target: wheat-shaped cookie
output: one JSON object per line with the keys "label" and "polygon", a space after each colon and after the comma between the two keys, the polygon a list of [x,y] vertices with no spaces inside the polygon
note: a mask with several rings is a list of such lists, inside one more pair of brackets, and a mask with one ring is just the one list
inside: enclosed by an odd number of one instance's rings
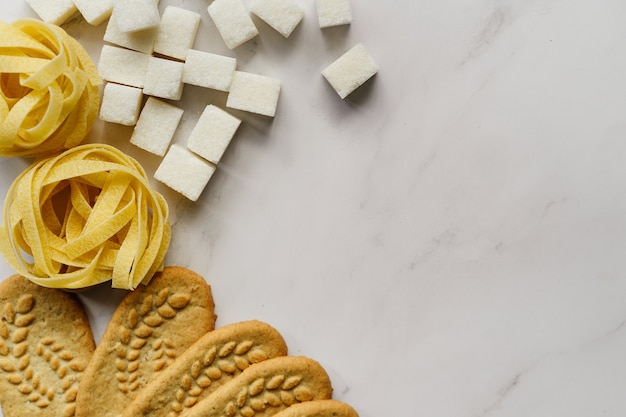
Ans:
{"label": "wheat-shaped cookie", "polygon": [[200,275],[181,267],[167,267],[153,278],[147,286],[141,286],[126,296],[114,312],[81,382],[77,399],[76,417],[118,417],[144,387],[205,333],[214,329],[215,319],[214,304],[210,287]]}
{"label": "wheat-shaped cookie", "polygon": [[177,417],[185,409],[190,408],[251,365],[271,358],[287,355],[287,345],[277,330],[265,323],[253,320],[227,325],[205,334],[169,367],[144,388],[124,412],[121,417]]}
{"label": "wheat-shaped cookie", "polygon": [[301,356],[281,356],[252,365],[191,408],[187,409],[181,413],[179,417],[269,417],[295,404],[308,401],[330,399],[332,395],[332,387],[330,379],[323,367],[317,362],[309,358]]}
{"label": "wheat-shaped cookie", "polygon": [[274,417],[359,417],[359,416],[355,409],[349,405],[343,402],[331,399],[326,400],[319,400],[311,401],[295,404],[274,415]]}
{"label": "wheat-shaped cookie", "polygon": [[82,306],[75,296],[60,290],[45,288],[32,283],[22,276],[15,275],[0,283],[0,403],[5,417],[70,417],[75,415],[75,404],[79,382],[93,354],[95,346],[89,323]]}

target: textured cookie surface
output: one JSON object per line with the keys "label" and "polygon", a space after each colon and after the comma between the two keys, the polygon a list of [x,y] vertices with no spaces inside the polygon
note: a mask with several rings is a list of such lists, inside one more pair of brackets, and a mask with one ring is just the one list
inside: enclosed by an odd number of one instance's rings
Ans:
{"label": "textured cookie surface", "polygon": [[214,392],[199,402],[192,408],[183,411],[179,416],[186,417],[269,417],[295,404],[308,401],[330,399],[332,395],[332,386],[328,375],[319,363],[309,358],[301,356],[283,356],[264,361],[250,366],[237,376],[223,385]]}
{"label": "textured cookie surface", "polygon": [[253,364],[272,358],[287,355],[287,347],[284,340],[277,330],[265,323],[258,321],[245,321],[224,326],[204,335],[143,390],[123,413],[122,417],[176,417],[184,410],[192,407],[217,389]]}
{"label": "textured cookie surface", "polygon": [[22,276],[15,275],[0,283],[0,402],[5,417],[70,417],[75,415],[75,403],[79,383],[95,349],[94,341],[87,317],[80,302],[72,295],[60,290],[44,288],[32,283]]}
{"label": "textured cookie surface", "polygon": [[155,276],[147,286],[141,286],[126,296],[114,312],[81,382],[77,400],[76,417],[118,417],[144,387],[203,335],[214,328],[216,318],[211,288],[200,275],[181,267],[167,267]]}
{"label": "textured cookie surface", "polygon": [[284,410],[274,415],[274,417],[359,417],[359,416],[355,409],[346,403],[339,401],[330,399],[328,400],[321,400],[311,401],[295,404]]}

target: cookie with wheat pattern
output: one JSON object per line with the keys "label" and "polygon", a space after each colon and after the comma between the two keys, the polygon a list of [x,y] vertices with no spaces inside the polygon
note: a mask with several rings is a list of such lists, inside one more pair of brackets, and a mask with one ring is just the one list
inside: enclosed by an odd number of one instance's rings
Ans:
{"label": "cookie with wheat pattern", "polygon": [[197,403],[194,407],[184,410],[179,417],[269,417],[295,404],[309,401],[329,399],[332,397],[332,387],[330,379],[323,367],[315,360],[302,356],[284,356],[266,360],[248,367],[240,374]]}
{"label": "cookie with wheat pattern", "polygon": [[193,406],[253,364],[272,358],[287,355],[287,347],[283,338],[277,330],[263,322],[252,320],[226,325],[204,335],[143,390],[123,413],[121,417],[177,417],[184,410]]}
{"label": "cookie with wheat pattern", "polygon": [[355,409],[346,403],[336,400],[331,399],[327,400],[319,400],[311,401],[295,404],[280,412],[274,415],[274,417],[359,417],[359,416]]}
{"label": "cookie with wheat pattern", "polygon": [[143,285],[126,295],[114,312],[89,365],[86,370],[78,391],[76,417],[118,417],[143,388],[162,372],[203,335],[214,329],[216,317],[211,289],[202,276],[183,267],[167,267],[153,278],[148,285]]}
{"label": "cookie with wheat pattern", "polygon": [[82,305],[75,296],[64,291],[41,287],[16,274],[0,283],[0,403],[5,417],[70,417],[75,415],[76,400],[79,383],[94,352],[95,346],[89,323]]}

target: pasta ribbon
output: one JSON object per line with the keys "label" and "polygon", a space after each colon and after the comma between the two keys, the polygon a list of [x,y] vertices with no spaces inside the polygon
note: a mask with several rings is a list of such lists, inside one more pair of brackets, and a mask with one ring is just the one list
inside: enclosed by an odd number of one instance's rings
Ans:
{"label": "pasta ribbon", "polygon": [[60,152],[80,144],[88,134],[98,115],[100,103],[99,86],[102,82],[98,74],[96,66],[82,46],[59,26],[33,19],[22,19],[9,24],[0,21],[0,156],[38,157]]}
{"label": "pasta ribbon", "polygon": [[162,269],[165,255],[171,239],[171,230],[168,218],[169,210],[164,197],[152,189],[145,172],[137,161],[114,147],[103,144],[83,144],[55,156],[39,159],[17,177],[11,186],[4,204],[3,224],[0,228],[0,252],[15,271],[41,286],[68,289],[81,289],[111,280],[114,288],[135,289],[139,283],[147,283],[156,272]]}

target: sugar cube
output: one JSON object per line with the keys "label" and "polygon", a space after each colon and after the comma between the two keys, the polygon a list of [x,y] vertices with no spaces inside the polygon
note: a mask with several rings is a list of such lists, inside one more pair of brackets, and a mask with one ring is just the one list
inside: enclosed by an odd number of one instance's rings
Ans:
{"label": "sugar cube", "polygon": [[230,143],[241,122],[241,120],[233,116],[227,112],[214,105],[211,104],[206,107],[189,136],[187,146],[193,152],[214,164],[218,164],[226,149]]}
{"label": "sugar cube", "polygon": [[154,177],[157,181],[161,182],[184,196],[193,202],[197,201],[216,169],[215,165],[205,161],[195,155],[190,151],[178,145],[173,144],[168,151],[155,172]]}
{"label": "sugar cube", "polygon": [[150,55],[143,53],[111,45],[103,45],[98,65],[98,71],[100,75],[104,80],[132,86],[139,88],[143,88]]}
{"label": "sugar cube", "polygon": [[282,83],[278,80],[270,77],[246,72],[235,71],[227,100],[226,106],[234,109],[246,111],[272,117],[274,117]]}
{"label": "sugar cube", "polygon": [[113,9],[113,0],[73,0],[75,5],[78,9],[86,21],[90,24],[96,26],[100,24],[110,17]]}
{"label": "sugar cube", "polygon": [[339,95],[342,99],[346,97],[378,72],[378,66],[362,44],[359,43],[353,47],[339,58],[323,70],[322,74]]}
{"label": "sugar cube", "polygon": [[144,94],[157,97],[174,100],[180,100],[183,90],[182,76],[183,72],[184,64],[180,62],[152,56],[149,60],[146,73],[144,88]]}
{"label": "sugar cube", "polygon": [[103,38],[104,41],[136,51],[148,54],[152,54],[155,40],[158,32],[158,27],[150,28],[144,30],[133,32],[124,32],[119,29],[117,22],[116,13],[114,8],[107,25]]}
{"label": "sugar cube", "polygon": [[342,25],[346,25],[352,23],[352,12],[350,0],[315,0],[315,4],[318,17],[319,27],[324,28]]}
{"label": "sugar cube", "polygon": [[[73,0],[25,0],[28,4],[43,21],[54,24],[60,25],[72,16],[77,10]],[[9,7],[5,5],[4,7]]]}
{"label": "sugar cube", "polygon": [[241,0],[214,0],[208,7],[208,12],[220,34],[228,48],[233,49],[258,35],[258,31],[245,6]]}
{"label": "sugar cube", "polygon": [[268,24],[286,38],[290,36],[293,31],[304,17],[304,9],[292,0],[256,0],[251,7],[251,11],[257,16]]}
{"label": "sugar cube", "polygon": [[199,14],[188,10],[172,6],[168,6],[164,11],[159,26],[157,37],[154,46],[154,52],[166,56],[182,60],[186,60],[187,52],[193,45],[197,32],[201,18]]}
{"label": "sugar cube", "polygon": [[136,124],[143,97],[142,89],[114,83],[107,83],[104,88],[99,117],[103,121],[120,124],[128,126],[132,126]]}
{"label": "sugar cube", "polygon": [[187,58],[184,64],[183,78],[183,82],[189,84],[221,91],[228,91],[230,87],[234,73],[236,69],[237,61],[235,58],[192,49],[190,49],[187,54]]}
{"label": "sugar cube", "polygon": [[130,143],[138,147],[156,155],[161,156],[165,155],[167,149],[180,122],[184,111],[180,108],[154,97],[148,97],[140,115],[130,139]]}
{"label": "sugar cube", "polygon": [[158,3],[154,0],[115,0],[114,5],[115,15],[118,27],[123,32],[133,32],[159,26],[160,21],[160,16],[158,8]]}

